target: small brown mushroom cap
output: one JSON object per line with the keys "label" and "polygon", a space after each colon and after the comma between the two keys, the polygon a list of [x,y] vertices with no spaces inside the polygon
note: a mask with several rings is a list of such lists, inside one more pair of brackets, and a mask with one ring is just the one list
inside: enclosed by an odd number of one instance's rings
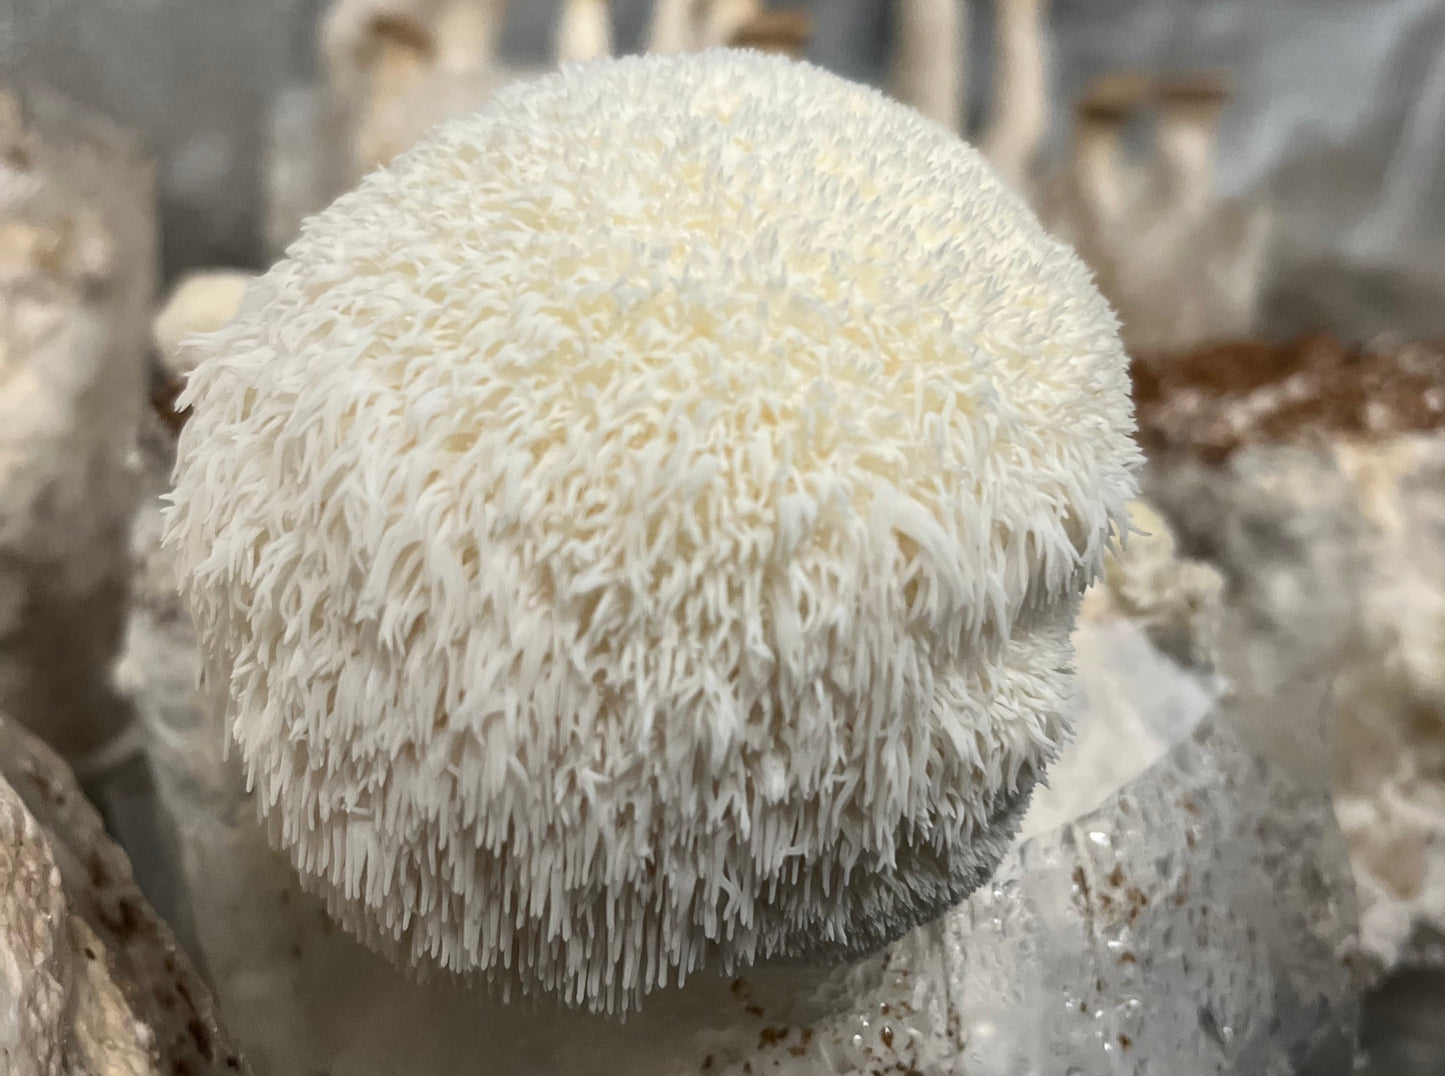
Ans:
{"label": "small brown mushroom cap", "polygon": [[1108,73],[1092,81],[1076,102],[1076,113],[1080,121],[1102,124],[1122,124],[1134,115],[1150,98],[1152,89],[1151,79],[1140,71],[1123,70]]}
{"label": "small brown mushroom cap", "polygon": [[814,33],[814,21],[810,13],[800,8],[777,11],[764,11],[733,33],[730,43],[733,47],[746,48],[798,57],[805,53]]}
{"label": "small brown mushroom cap", "polygon": [[1155,84],[1154,95],[1161,110],[1167,117],[1208,119],[1216,116],[1230,100],[1232,93],[1228,82],[1222,74],[1208,72],[1197,72],[1160,80]]}

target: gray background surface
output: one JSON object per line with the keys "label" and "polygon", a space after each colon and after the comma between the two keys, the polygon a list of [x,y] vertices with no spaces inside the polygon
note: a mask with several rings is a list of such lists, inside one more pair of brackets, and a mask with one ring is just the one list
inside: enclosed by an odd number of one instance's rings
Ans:
{"label": "gray background surface", "polygon": [[[1208,68],[1230,71],[1238,97],[1223,133],[1221,185],[1230,192],[1268,194],[1280,214],[1280,288],[1271,308],[1271,324],[1280,330],[1331,322],[1362,333],[1391,328],[1417,333],[1445,330],[1445,0],[1054,0],[1051,15],[1057,132],[1063,136],[1069,102],[1080,86],[1102,71],[1126,66],[1157,71]],[[164,259],[168,274],[207,264],[253,264],[260,259],[261,137],[273,97],[312,76],[314,27],[323,0],[0,0],[0,66],[53,85],[135,127],[159,158],[165,226]],[[886,70],[889,0],[811,0],[817,27],[811,58],[850,77],[876,81]],[[546,57],[559,0],[513,0],[502,47],[508,58],[537,61]],[[970,109],[976,123],[987,102],[990,0],[968,0]],[[635,49],[645,30],[653,0],[614,0],[615,32],[621,49]]]}

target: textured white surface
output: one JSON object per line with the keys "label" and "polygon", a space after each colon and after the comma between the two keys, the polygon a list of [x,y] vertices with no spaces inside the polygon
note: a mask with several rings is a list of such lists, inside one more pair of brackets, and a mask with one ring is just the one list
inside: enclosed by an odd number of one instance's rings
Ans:
{"label": "textured white surface", "polygon": [[1445,491],[1445,437],[1415,435],[1377,446],[1336,445],[1335,455],[1354,492],[1366,527],[1355,579],[1361,593],[1359,634],[1337,680],[1340,748],[1336,770],[1338,811],[1352,850],[1361,905],[1361,931],[1367,950],[1384,964],[1415,961],[1430,954],[1434,938],[1445,936]]}
{"label": "textured white surface", "polygon": [[1335,683],[1338,743],[1333,769],[1340,822],[1349,840],[1359,893],[1362,949],[1378,969],[1432,960],[1433,939],[1445,930],[1445,685],[1445,561],[1440,554],[1445,535],[1445,438],[1412,434],[1370,446],[1338,442],[1321,451],[1269,446],[1247,449],[1218,469],[1183,463],[1153,472],[1149,485],[1193,548],[1209,554],[1249,606],[1239,645],[1254,685],[1284,684],[1302,675],[1326,677]]}
{"label": "textured white surface", "polygon": [[[1080,667],[1077,725],[1100,750],[1067,750],[1052,770],[1054,802],[1068,822],[1022,843],[1005,858],[993,880],[954,912],[870,959],[830,968],[752,969],[733,981],[705,972],[651,996],[625,1023],[562,1010],[550,1003],[502,1005],[480,993],[415,983],[337,930],[256,828],[238,776],[216,758],[224,733],[190,691],[195,647],[164,586],[147,587],[131,636],[138,690],[158,735],[160,765],[186,833],[206,950],[224,1006],[263,1076],[324,1069],[339,1076],[438,1075],[471,1071],[482,1057],[497,1072],[577,1076],[780,1072],[816,1076],[894,1071],[1049,1076],[1065,1072],[1273,1073],[1308,1058],[1323,1072],[1346,1071],[1354,1008],[1344,965],[1353,930],[1348,871],[1325,793],[1295,782],[1297,745],[1281,755],[1243,751],[1226,729],[1282,724],[1309,755],[1323,753],[1318,692],[1293,686],[1287,698],[1258,698],[1219,721],[1211,678],[1178,666],[1153,648],[1140,623],[1118,618],[1118,595],[1094,593],[1085,603],[1096,611],[1075,635]],[[168,555],[151,547],[146,579],[160,581],[169,569]],[[1154,599],[1132,599],[1150,609],[1170,606],[1172,583]],[[156,504],[138,534],[154,542]],[[1120,791],[1103,781],[1138,774]]]}
{"label": "textured white surface", "polygon": [[277,838],[353,929],[401,954],[611,1008],[703,962],[817,948],[877,946],[969,889],[1000,852],[1011,811],[1060,744],[1073,611],[1131,491],[1136,460],[1124,357],[1108,310],[1074,254],[1052,240],[971,149],[909,110],[813,68],[755,55],[715,53],[587,66],[503,92],[483,114],[449,125],[314,220],[224,331],[205,340],[189,385],[172,530],[186,596],[208,650],[208,673]]}

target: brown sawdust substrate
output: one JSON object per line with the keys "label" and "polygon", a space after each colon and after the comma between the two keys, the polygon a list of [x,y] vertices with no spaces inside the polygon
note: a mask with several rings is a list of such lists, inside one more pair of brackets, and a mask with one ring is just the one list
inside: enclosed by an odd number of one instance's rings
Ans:
{"label": "brown sawdust substrate", "polygon": [[1217,464],[1245,445],[1268,443],[1306,443],[1342,438],[1371,442],[1404,433],[1431,431],[1445,426],[1445,342],[1423,342],[1392,348],[1373,348],[1318,334],[1283,342],[1245,341],[1220,344],[1182,355],[1140,356],[1131,364],[1141,446],[1151,455],[1186,454]]}

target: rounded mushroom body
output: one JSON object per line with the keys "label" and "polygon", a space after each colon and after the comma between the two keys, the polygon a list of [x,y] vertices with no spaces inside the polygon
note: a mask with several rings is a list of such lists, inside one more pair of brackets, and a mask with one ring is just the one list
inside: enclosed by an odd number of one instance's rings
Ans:
{"label": "rounded mushroom body", "polygon": [[1076,255],[1050,237],[972,148],[905,107],[804,64],[741,52],[594,62],[504,90],[479,114],[447,124],[315,218],[233,321],[199,343],[167,532],[206,653],[206,682],[225,711],[272,836],[348,928],[400,958],[613,1010],[704,965],[832,956],[876,948],[954,904],[994,868],[1032,785],[1064,740],[1072,620],[1134,489],[1135,450],[1126,363],[1112,316]]}

